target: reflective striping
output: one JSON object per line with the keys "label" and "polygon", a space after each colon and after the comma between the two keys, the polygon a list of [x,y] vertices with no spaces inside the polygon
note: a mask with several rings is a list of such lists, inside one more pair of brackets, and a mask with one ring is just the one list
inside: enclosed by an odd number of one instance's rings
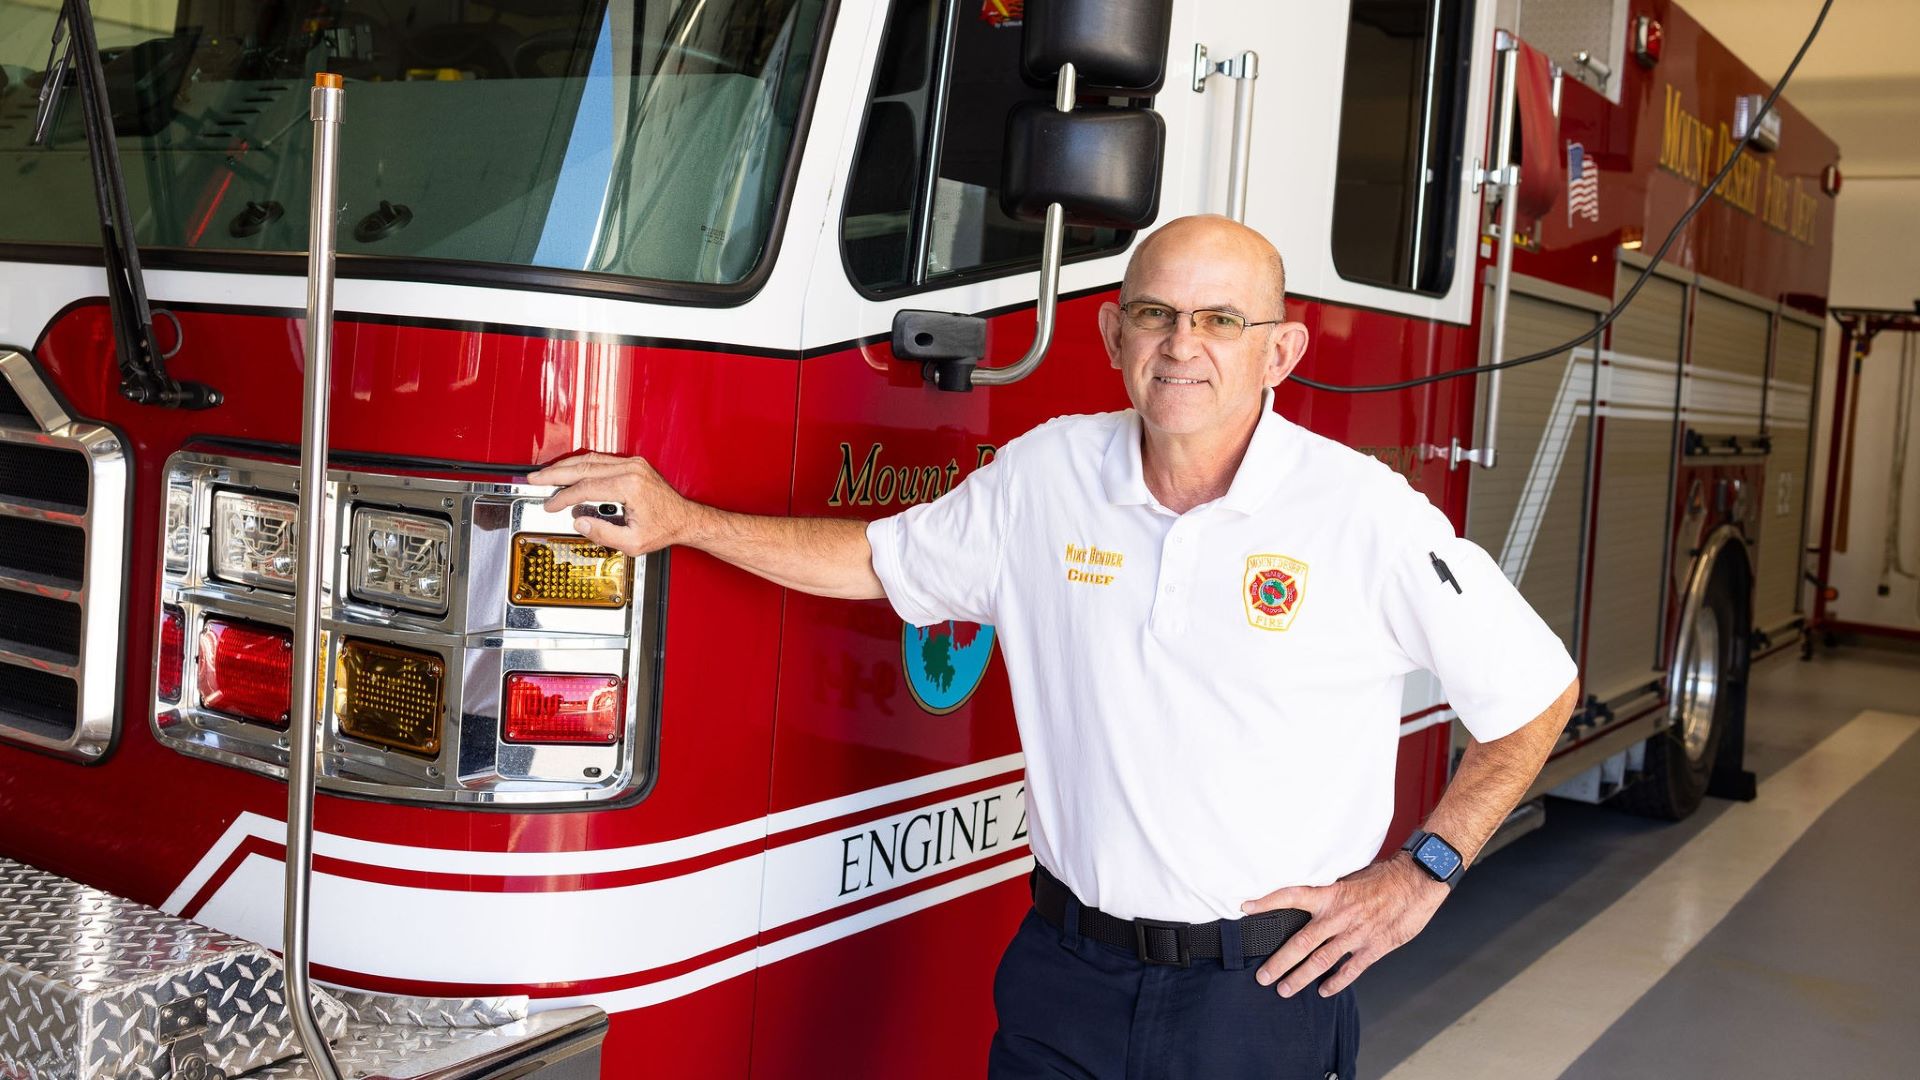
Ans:
{"label": "reflective striping", "polygon": [[[486,893],[410,888],[316,872],[313,876],[312,954],[316,964],[391,978],[483,986],[580,981],[639,973],[676,963],[751,937],[757,932],[764,862],[756,855],[674,878],[612,889]],[[278,949],[281,939],[280,904],[261,902],[277,895],[285,871],[282,859],[249,855],[194,917],[198,923]]]}
{"label": "reflective striping", "polygon": [[582,1004],[595,1005],[610,1013],[630,1011],[688,995],[737,976],[832,943],[861,932],[1028,874],[1034,865],[1031,857],[1023,857],[901,898],[891,902],[803,932],[674,977],[628,989],[578,996],[534,999],[530,1007],[535,1011]]}
{"label": "reflective striping", "polygon": [[843,815],[986,778],[1024,769],[1024,755],[1016,753],[914,778],[888,785],[775,813],[766,818],[768,833],[780,833]]}
{"label": "reflective striping", "polygon": [[1683,369],[1681,409],[1683,418],[1710,423],[1739,426],[1758,431],[1763,384],[1760,380],[1726,373],[1690,364]]}
{"label": "reflective striping", "polygon": [[[1027,858],[1023,781],[1016,780],[894,810],[875,820],[838,824],[828,831],[684,873],[606,888],[477,890],[420,887],[338,872],[324,863],[315,868],[312,938],[315,961],[333,969],[385,979],[490,987],[613,980],[643,982],[647,975],[789,927],[811,934],[813,921],[843,908],[864,913],[908,894],[944,888],[969,865]],[[243,852],[193,917],[202,924],[270,946],[280,944],[279,904],[272,902],[285,875],[283,850]],[[519,930],[504,938],[493,931],[505,925]],[[482,937],[492,942],[486,950],[468,947]]]}
{"label": "reflective striping", "polygon": [[[699,833],[646,844],[581,851],[479,851],[395,844],[321,832],[315,834],[315,856],[371,866],[433,873],[496,876],[551,877],[613,873],[693,859],[838,817],[1022,769],[1024,758],[1016,754],[930,774]],[[285,837],[285,825],[278,819],[247,812],[241,813],[162,904],[163,910],[178,911],[207,884],[217,870],[249,836],[279,844]]]}
{"label": "reflective striping", "polygon": [[[523,877],[559,877],[614,873],[690,860],[869,809],[1023,770],[1024,755],[1012,754],[798,807],[700,833],[641,845],[580,851],[480,851],[397,844],[316,831],[315,856],[374,867],[442,874]],[[283,843],[286,829],[282,820],[245,811],[236,818],[160,905],[163,910],[176,914],[211,881],[218,870],[249,838],[274,844]],[[1452,718],[1454,712],[1443,709],[1438,720],[1432,712],[1403,721],[1400,732],[1403,737]]]}
{"label": "reflective striping", "polygon": [[[323,833],[316,836],[314,955],[328,967],[375,978],[493,986],[617,979],[630,975],[644,985],[576,999],[613,1003],[664,1000],[745,971],[734,956],[648,984],[644,976],[788,928],[799,928],[788,941],[761,947],[766,963],[1019,875],[1028,865],[1022,777],[955,793],[954,779],[975,773],[998,779],[1023,760],[1012,755],[814,804],[680,840],[595,852],[466,852],[363,841]],[[203,895],[195,920],[269,946],[278,944],[278,891],[283,874],[284,828],[274,819],[243,813],[165,902],[162,909],[175,914]],[[829,829],[684,873],[605,888],[478,889],[470,882],[438,889],[381,879],[392,864],[525,877],[581,872],[588,859],[597,870],[672,862],[822,823]],[[512,946],[477,951],[460,945],[498,925],[556,927]],[[1440,706],[1402,723],[1403,737],[1451,722],[1454,711]],[[948,824],[932,824],[942,809],[969,816],[965,851]],[[911,863],[920,840],[943,837],[948,858]],[[838,819],[862,805],[896,807],[878,820],[847,823]],[[866,843],[896,840],[892,862],[883,867]],[[356,863],[344,855],[371,852],[383,857],[383,864]],[[900,805],[914,793],[950,793],[917,805]],[[679,928],[670,937],[642,931],[665,922]],[[840,908],[856,908],[845,918],[809,925]],[[953,878],[970,863],[990,864]]]}

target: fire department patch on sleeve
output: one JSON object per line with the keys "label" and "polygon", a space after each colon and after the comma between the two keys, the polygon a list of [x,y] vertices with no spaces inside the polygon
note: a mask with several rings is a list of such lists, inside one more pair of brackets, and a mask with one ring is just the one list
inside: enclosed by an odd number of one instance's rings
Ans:
{"label": "fire department patch on sleeve", "polygon": [[1290,627],[1303,601],[1308,569],[1305,562],[1282,555],[1257,554],[1248,556],[1242,586],[1242,596],[1250,625],[1258,629],[1285,631]]}

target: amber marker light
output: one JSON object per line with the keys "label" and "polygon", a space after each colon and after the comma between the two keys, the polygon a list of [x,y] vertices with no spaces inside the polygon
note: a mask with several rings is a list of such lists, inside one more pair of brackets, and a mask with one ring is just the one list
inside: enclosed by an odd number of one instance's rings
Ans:
{"label": "amber marker light", "polygon": [[511,599],[516,605],[585,608],[619,608],[628,601],[631,560],[623,554],[580,537],[560,534],[520,534],[514,540],[511,569]]}
{"label": "amber marker light", "polygon": [[353,738],[426,757],[436,757],[440,750],[446,666],[440,656],[353,639],[342,644],[337,661],[334,694],[335,713],[343,733]]}

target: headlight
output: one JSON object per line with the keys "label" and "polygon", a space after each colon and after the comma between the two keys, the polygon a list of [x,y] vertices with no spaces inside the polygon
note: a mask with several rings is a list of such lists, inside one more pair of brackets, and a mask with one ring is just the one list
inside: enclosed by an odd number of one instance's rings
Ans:
{"label": "headlight", "polygon": [[450,524],[439,520],[368,509],[356,509],[353,518],[352,558],[353,563],[352,594],[361,599],[437,614],[446,612],[451,534]]}
{"label": "headlight", "polygon": [[186,572],[190,556],[192,533],[192,487],[188,484],[169,484],[166,489],[167,495],[165,526],[165,567],[168,572],[177,574]]}
{"label": "headlight", "polygon": [[297,539],[295,533],[296,503],[221,490],[213,496],[213,546],[212,567],[215,575],[232,581],[283,590],[291,589],[295,572]]}

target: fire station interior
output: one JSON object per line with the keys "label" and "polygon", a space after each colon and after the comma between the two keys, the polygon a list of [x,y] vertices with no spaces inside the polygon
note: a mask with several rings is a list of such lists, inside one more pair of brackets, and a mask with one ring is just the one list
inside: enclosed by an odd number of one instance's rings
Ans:
{"label": "fire station interior", "polygon": [[[1910,4],[1837,4],[1794,79],[1789,95],[1842,149],[1847,183],[1836,210],[1830,316],[1819,331],[1818,412],[1811,424],[1809,512],[1799,594],[1806,608],[1825,591],[1824,625],[1806,629],[1807,645],[1774,650],[1752,665],[1747,693],[1746,767],[1756,773],[1758,797],[1751,804],[1711,797],[1681,823],[1648,820],[1567,799],[1550,799],[1545,823],[1476,868],[1421,936],[1384,960],[1359,983],[1366,1028],[1362,1060],[1368,1075],[1397,1077],[1891,1077],[1911,1074],[1920,1002],[1906,964],[1920,947],[1906,900],[1920,881],[1898,840],[1920,824],[1920,741],[1912,740],[1920,691],[1920,591],[1910,573],[1920,557],[1914,470],[1915,312],[1920,310],[1916,215],[1920,208],[1920,69],[1907,46],[1887,46],[1881,34],[1920,35]],[[1779,72],[1793,58],[1818,5],[1772,1],[1696,0],[1686,9],[1757,72]],[[1842,413],[1835,413],[1836,368],[1849,367]],[[1822,571],[1822,520],[1831,530]]]}
{"label": "fire station interior", "polygon": [[[1276,407],[1400,471],[1488,553],[1580,664],[1583,697],[1547,765],[1423,930],[1359,979],[1360,1075],[1395,1079],[1920,1076],[1920,346],[1920,4],[1910,0],[1125,0],[336,0],[5,0],[0,5],[0,1078],[7,1080],[541,1080],[980,1076],[992,1030],[993,961],[1029,905],[1025,777],[993,626],[909,627],[877,605],[850,615],[705,558],[620,552],[575,536],[576,516],[624,523],[618,501],[550,513],[527,471],[574,450],[664,453],[662,472],[759,512],[878,516],[931,500],[1049,415],[1125,407],[1090,326],[1142,234],[1174,209],[1239,217],[1276,239],[1320,355]],[[1393,830],[1416,827],[1471,740],[1436,678],[1408,678]],[[952,864],[915,867],[898,838],[923,818]],[[313,420],[328,388],[351,452],[330,457]],[[1791,65],[1780,110],[1756,117]],[[1476,375],[1416,388],[1437,367]]]}

